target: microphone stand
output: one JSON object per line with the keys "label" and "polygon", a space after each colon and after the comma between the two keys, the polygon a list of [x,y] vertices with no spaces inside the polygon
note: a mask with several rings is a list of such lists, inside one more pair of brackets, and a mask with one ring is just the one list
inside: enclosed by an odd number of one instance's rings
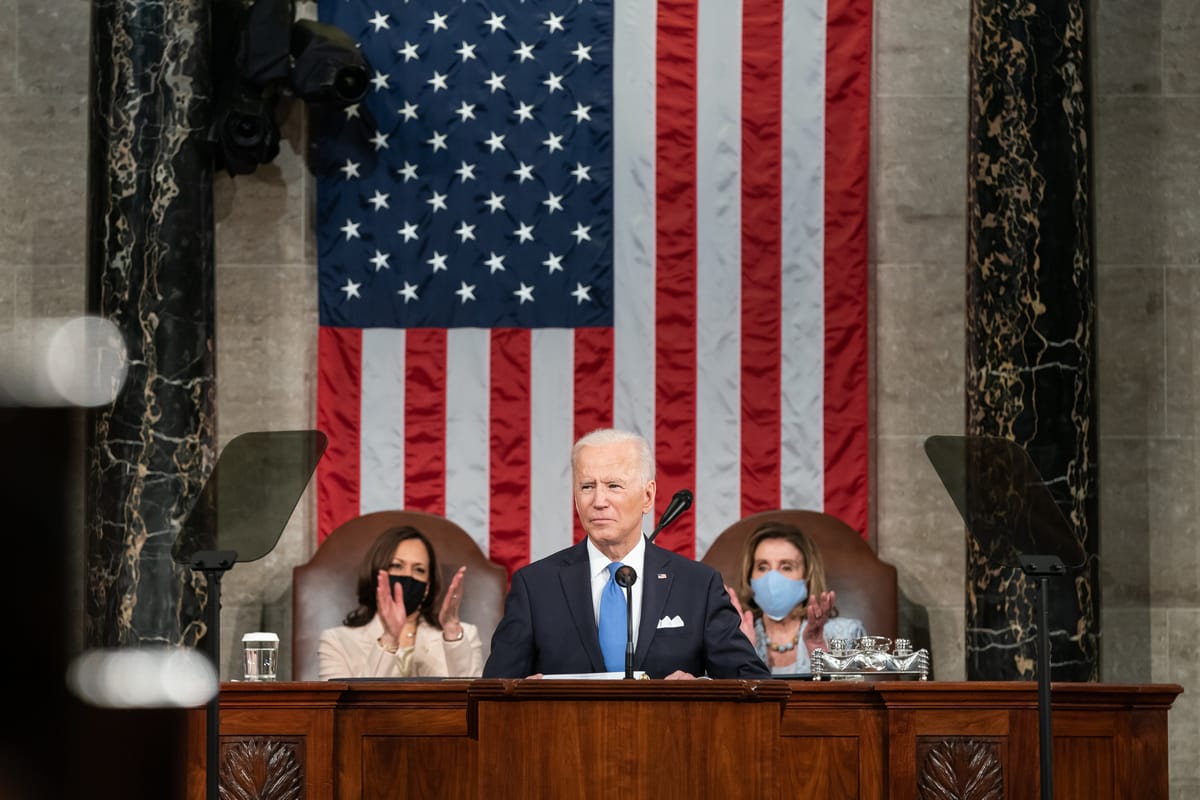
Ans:
{"label": "microphone stand", "polygon": [[637,579],[636,571],[628,565],[623,565],[615,572],[615,580],[617,584],[625,589],[627,604],[627,638],[625,654],[625,672],[624,679],[633,679],[634,643],[634,635],[632,601],[632,587]]}

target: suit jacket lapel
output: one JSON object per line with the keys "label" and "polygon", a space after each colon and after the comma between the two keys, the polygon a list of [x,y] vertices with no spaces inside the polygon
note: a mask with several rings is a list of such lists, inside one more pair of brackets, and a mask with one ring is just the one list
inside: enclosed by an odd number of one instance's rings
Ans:
{"label": "suit jacket lapel", "polygon": [[582,645],[592,665],[593,671],[601,672],[605,671],[603,656],[599,643],[591,590],[590,564],[585,541],[581,542],[569,552],[559,576],[568,609],[575,627],[580,635]]}
{"label": "suit jacket lapel", "polygon": [[[642,607],[637,646],[635,652],[635,668],[641,668],[657,630],[657,624],[662,617],[674,574],[667,568],[668,552],[647,542],[643,568],[643,586]],[[665,578],[659,578],[659,574],[665,574]]]}

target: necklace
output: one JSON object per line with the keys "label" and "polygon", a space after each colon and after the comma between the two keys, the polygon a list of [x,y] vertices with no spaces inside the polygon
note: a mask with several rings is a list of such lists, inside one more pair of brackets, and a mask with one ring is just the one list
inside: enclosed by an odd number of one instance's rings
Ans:
{"label": "necklace", "polygon": [[773,643],[768,636],[766,642],[767,648],[779,653],[785,653],[795,648],[799,642],[800,634],[798,630],[789,642],[779,644]]}

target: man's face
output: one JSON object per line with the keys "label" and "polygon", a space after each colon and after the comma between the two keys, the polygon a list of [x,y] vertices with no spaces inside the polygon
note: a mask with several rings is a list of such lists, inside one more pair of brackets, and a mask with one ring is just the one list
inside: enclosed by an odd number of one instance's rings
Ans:
{"label": "man's face", "polygon": [[587,446],[580,449],[574,462],[574,487],[575,505],[583,527],[591,540],[602,550],[610,548],[626,552],[632,548],[641,532],[642,516],[653,508],[655,493],[655,482],[642,483],[638,462],[636,444],[631,441]]}

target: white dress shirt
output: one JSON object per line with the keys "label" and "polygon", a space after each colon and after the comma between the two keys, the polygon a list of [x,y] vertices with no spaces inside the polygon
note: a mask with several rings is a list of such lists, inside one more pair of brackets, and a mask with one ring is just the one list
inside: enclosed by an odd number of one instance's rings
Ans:
{"label": "white dress shirt", "polygon": [[[632,597],[634,645],[636,649],[642,606],[642,591],[644,584],[643,570],[646,546],[645,535],[638,537],[637,545],[619,562],[634,569],[638,577],[632,587]],[[594,615],[598,626],[601,593],[611,577],[608,567],[612,561],[597,548],[589,538],[587,542],[590,569],[592,577],[592,594]],[[623,595],[627,590],[621,589]]]}

